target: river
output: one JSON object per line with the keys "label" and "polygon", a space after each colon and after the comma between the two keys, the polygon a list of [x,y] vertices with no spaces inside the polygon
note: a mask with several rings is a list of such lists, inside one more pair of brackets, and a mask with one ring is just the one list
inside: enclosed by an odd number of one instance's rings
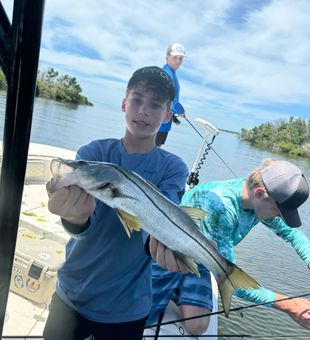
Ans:
{"label": "river", "polygon": [[[75,150],[81,145],[98,138],[122,137],[124,129],[124,115],[121,111],[120,106],[113,107],[96,102],[94,107],[82,106],[76,108],[63,104],[39,98],[35,100],[31,138],[31,142],[51,145]],[[290,246],[286,244],[263,226],[259,224],[236,249],[236,256],[238,265],[252,275],[264,286],[275,291],[291,296],[310,294],[309,271]],[[254,148],[239,140],[238,135],[220,131],[212,146],[215,152],[211,151],[207,157],[200,173],[200,181],[208,181],[245,176],[266,158],[285,159],[292,161],[302,169],[309,180],[310,178],[310,160],[291,158],[274,154]],[[228,319],[220,315],[219,322],[219,334],[239,337],[240,334],[258,336],[263,340],[273,336],[279,339],[310,339],[310,333],[299,326],[285,314],[275,310],[260,306],[231,313]],[[191,169],[202,139],[187,121],[182,120],[182,124],[178,126],[174,125],[164,148],[182,157]],[[310,199],[300,209],[301,217],[304,223],[303,230],[310,238]],[[3,132],[5,105],[5,93],[0,91],[0,131]],[[196,116],[188,117],[190,122],[203,134],[203,129],[195,123],[195,118],[199,117],[208,120],[207,114],[201,114]],[[250,305],[237,298],[233,298],[233,308]]]}

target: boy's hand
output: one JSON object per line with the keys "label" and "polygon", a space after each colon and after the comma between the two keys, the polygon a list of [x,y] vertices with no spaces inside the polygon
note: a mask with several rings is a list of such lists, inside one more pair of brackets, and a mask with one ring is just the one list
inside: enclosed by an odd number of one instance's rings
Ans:
{"label": "boy's hand", "polygon": [[172,120],[176,125],[180,125],[181,123],[179,119],[178,119],[176,115],[174,115],[172,116]]}
{"label": "boy's hand", "polygon": [[74,224],[80,225],[84,225],[87,221],[89,217],[95,209],[95,200],[93,196],[89,195],[86,191],[79,187],[75,185],[61,188],[58,190],[52,193],[49,192],[50,182],[46,185],[49,196],[48,208],[51,213],[58,215],[68,222]]}
{"label": "boy's hand", "polygon": [[170,271],[175,272],[189,273],[189,269],[181,262],[177,259],[172,251],[163,244],[153,237],[151,235],[150,240],[150,253],[154,261],[155,260],[156,261],[158,265]]}
{"label": "boy's hand", "polygon": [[[286,313],[297,323],[301,326],[305,328],[310,330],[310,301],[302,298],[294,298],[296,299],[292,299],[281,301],[276,301],[273,305],[273,307]],[[287,296],[279,294],[276,294],[276,300],[279,300],[287,298]]]}

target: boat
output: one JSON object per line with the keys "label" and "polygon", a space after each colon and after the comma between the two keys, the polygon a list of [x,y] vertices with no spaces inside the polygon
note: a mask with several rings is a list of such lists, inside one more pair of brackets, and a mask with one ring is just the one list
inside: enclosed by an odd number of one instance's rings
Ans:
{"label": "boat", "polygon": [[[44,0],[23,0],[14,2],[13,20],[11,24],[0,1],[0,63],[8,84],[5,124],[1,149],[0,208],[0,262],[1,278],[0,301],[0,338],[5,339],[43,339],[42,334],[48,313],[48,306],[55,287],[57,271],[64,258],[65,245],[69,237],[62,227],[59,218],[48,211],[45,183],[51,178],[49,170],[50,160],[55,157],[74,158],[74,152],[50,146],[30,144],[30,136],[35,88],[38,65],[44,8]],[[177,311],[171,303],[165,315],[165,320],[178,318]],[[169,327],[163,326],[161,332],[170,332]],[[217,298],[216,289],[213,297]],[[217,327],[216,322],[214,333]]]}

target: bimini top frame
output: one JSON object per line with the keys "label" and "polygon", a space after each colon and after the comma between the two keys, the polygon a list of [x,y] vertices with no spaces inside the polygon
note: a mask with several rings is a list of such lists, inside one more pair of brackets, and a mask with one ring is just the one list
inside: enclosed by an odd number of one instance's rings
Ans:
{"label": "bimini top frame", "polygon": [[12,269],[21,204],[27,160],[31,129],[33,106],[37,73],[41,38],[44,7],[44,0],[14,0],[13,19],[11,24],[0,1],[0,63],[8,84],[7,90],[6,109],[3,139],[3,147],[1,167],[0,190],[0,269],[1,276],[0,285],[0,337],[2,336],[5,312],[9,293],[10,279]]}

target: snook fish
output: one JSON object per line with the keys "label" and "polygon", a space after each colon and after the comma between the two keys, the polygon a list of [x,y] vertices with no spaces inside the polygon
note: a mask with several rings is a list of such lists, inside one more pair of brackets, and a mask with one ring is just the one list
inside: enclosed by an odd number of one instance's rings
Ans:
{"label": "snook fish", "polygon": [[200,230],[200,221],[207,213],[199,209],[179,206],[168,199],[154,186],[135,173],[126,170],[114,164],[101,162],[77,161],[58,159],[52,159],[51,168],[53,176],[51,192],[65,186],[78,185],[86,191],[115,210],[129,237],[133,231],[137,231],[141,228],[171,249],[179,260],[187,266],[192,273],[199,275],[196,263],[201,263],[211,271],[215,277],[218,285],[225,313],[228,317],[233,291],[237,289],[253,289],[261,287],[256,281],[237,266],[229,261],[220,254]]}

